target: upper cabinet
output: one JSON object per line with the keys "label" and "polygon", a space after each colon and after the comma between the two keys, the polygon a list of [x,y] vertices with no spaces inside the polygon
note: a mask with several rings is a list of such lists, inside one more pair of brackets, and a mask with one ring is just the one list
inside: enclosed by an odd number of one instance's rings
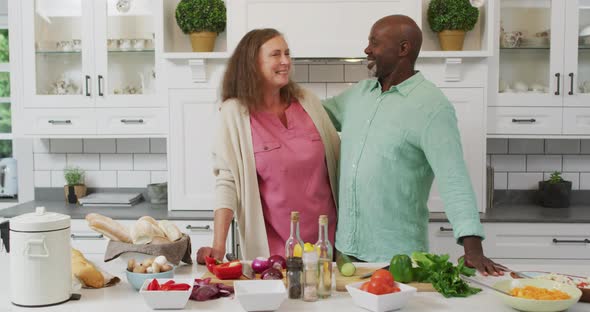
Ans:
{"label": "upper cabinet", "polygon": [[[109,134],[108,129],[101,129],[100,125],[113,125],[112,120],[117,119],[118,129],[130,128],[129,132],[123,131],[117,134],[149,134],[162,133],[163,120],[156,121],[141,112],[125,110],[131,107],[168,107],[161,97],[163,91],[156,77],[161,71],[158,55],[158,49],[161,2],[156,0],[98,0],[94,1],[74,0],[26,0],[21,2],[23,43],[24,97],[25,116],[28,120],[25,134],[61,134],[81,132],[87,134]],[[163,113],[158,110],[147,114],[154,116]],[[115,110],[101,111],[102,107]],[[80,110],[65,110],[75,108]]]}
{"label": "upper cabinet", "polygon": [[497,76],[492,79],[497,91],[489,109],[488,133],[503,135],[579,135],[590,134],[590,0],[561,1],[557,0],[500,0],[497,28]]}

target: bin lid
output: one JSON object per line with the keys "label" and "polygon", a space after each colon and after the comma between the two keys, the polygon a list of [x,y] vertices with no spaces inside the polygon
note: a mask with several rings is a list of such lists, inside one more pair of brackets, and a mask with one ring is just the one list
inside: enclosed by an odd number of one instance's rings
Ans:
{"label": "bin lid", "polygon": [[11,231],[30,232],[44,232],[65,229],[70,227],[70,216],[58,213],[46,211],[45,207],[36,207],[35,212],[23,214],[10,219],[9,224]]}

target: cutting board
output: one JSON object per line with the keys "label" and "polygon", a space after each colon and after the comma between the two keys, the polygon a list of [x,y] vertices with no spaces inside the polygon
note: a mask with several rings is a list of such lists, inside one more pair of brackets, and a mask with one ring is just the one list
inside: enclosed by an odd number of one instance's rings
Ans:
{"label": "cutting board", "polygon": [[[352,276],[348,277],[341,275],[338,269],[334,266],[334,271],[336,282],[336,291],[344,292],[348,290],[346,290],[346,285],[363,281],[369,281],[371,278],[361,279],[360,276],[374,271],[378,268],[362,267],[357,266],[355,274]],[[431,283],[422,283],[412,282],[410,283],[405,283],[408,285],[417,288],[417,292],[436,292]]]}
{"label": "cutting board", "polygon": [[[233,286],[234,282],[240,280],[250,280],[248,279],[242,275],[240,279],[228,280],[223,280],[219,279],[212,274],[211,272],[207,271],[206,273],[202,275],[201,279],[211,278],[211,283],[220,283],[224,284],[228,286]],[[256,279],[260,280],[260,274],[256,274]],[[285,276],[285,270],[282,270],[283,276]],[[287,283],[286,282],[285,278],[283,278],[283,282]]]}

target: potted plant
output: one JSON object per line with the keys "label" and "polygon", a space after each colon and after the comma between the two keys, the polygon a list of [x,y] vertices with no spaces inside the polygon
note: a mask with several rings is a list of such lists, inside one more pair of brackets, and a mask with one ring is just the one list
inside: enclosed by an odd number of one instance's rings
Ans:
{"label": "potted plant", "polygon": [[572,187],[572,181],[565,181],[561,176],[561,172],[553,172],[548,180],[539,182],[539,196],[540,204],[545,207],[560,208],[564,208],[569,207],[570,203],[570,198]]}
{"label": "potted plant", "polygon": [[209,52],[213,51],[217,34],[223,32],[226,26],[226,8],[223,0],[181,0],[176,7],[176,21],[180,29],[186,34],[190,34],[192,48],[193,52]]}
{"label": "potted plant", "polygon": [[84,183],[84,170],[77,167],[69,167],[64,169],[64,177],[66,181],[64,188],[66,200],[70,203],[77,203],[79,198],[86,196],[87,189]]}
{"label": "potted plant", "polygon": [[463,44],[466,31],[472,30],[477,22],[479,14],[479,10],[470,3],[470,0],[432,0],[429,4],[427,12],[427,16],[431,29],[438,34],[441,49],[445,51],[454,51],[463,49]]}

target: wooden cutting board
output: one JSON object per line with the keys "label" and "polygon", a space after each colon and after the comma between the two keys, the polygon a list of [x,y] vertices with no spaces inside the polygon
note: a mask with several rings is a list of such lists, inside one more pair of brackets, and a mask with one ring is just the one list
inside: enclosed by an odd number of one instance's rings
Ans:
{"label": "wooden cutting board", "polygon": [[[207,271],[206,273],[202,275],[201,279],[210,278],[211,278],[211,283],[221,283],[229,286],[233,286],[234,282],[238,280],[250,280],[248,279],[242,275],[240,279],[230,280],[221,280],[211,273],[212,272]],[[256,279],[260,279],[260,274],[256,274]],[[285,270],[282,270],[283,276],[285,276]],[[283,282],[287,283],[286,282],[285,278],[283,278]]]}
{"label": "wooden cutting board", "polygon": [[[342,276],[339,271],[335,266],[334,271],[336,282],[336,291],[344,292],[348,290],[346,290],[346,285],[363,281],[369,281],[371,278],[362,279],[359,277],[367,273],[370,273],[378,268],[364,267],[357,267],[354,275],[349,277]],[[436,292],[431,283],[422,283],[412,282],[410,283],[405,283],[408,285],[417,288],[417,292]]]}

